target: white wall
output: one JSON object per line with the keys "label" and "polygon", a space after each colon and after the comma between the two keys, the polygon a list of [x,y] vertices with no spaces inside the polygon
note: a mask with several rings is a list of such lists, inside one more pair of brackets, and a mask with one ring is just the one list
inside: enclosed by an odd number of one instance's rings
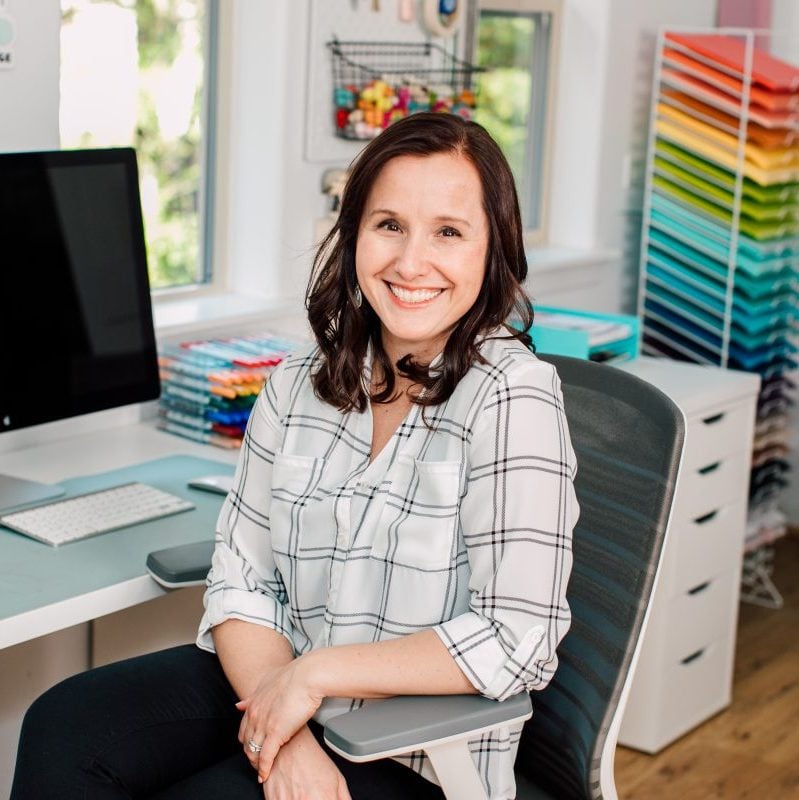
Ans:
{"label": "white wall", "polygon": [[245,294],[271,297],[301,292],[305,285],[295,277],[304,276],[314,217],[323,214],[324,205],[320,190],[319,168],[311,168],[303,161],[301,147],[304,106],[305,40],[307,25],[307,2],[240,0],[231,8],[234,46],[231,54],[228,90],[230,94],[229,119],[225,121],[230,135],[227,160],[228,216],[228,263],[232,288]]}
{"label": "white wall", "polygon": [[16,37],[14,44],[15,67],[0,70],[0,151],[53,149],[58,147],[59,59],[60,9],[58,0],[6,0],[5,10],[14,22]]}
{"label": "white wall", "polygon": [[552,240],[569,246],[611,248],[621,252],[622,258],[617,310],[633,312],[632,299],[637,281],[637,252],[652,70],[657,32],[664,25],[709,26],[714,24],[717,0],[565,0],[560,66],[552,186]]}
{"label": "white wall", "polygon": [[561,30],[552,152],[550,226],[550,239],[557,244],[580,248],[591,248],[598,244],[595,203],[600,194],[599,177],[599,162],[602,156],[600,132],[611,122],[604,117],[604,87],[609,55],[609,22],[610,0],[565,0]]}
{"label": "white wall", "polygon": [[775,34],[772,38],[772,47],[774,54],[795,64],[799,61],[799,4],[794,0],[772,0],[772,23],[771,27]]}

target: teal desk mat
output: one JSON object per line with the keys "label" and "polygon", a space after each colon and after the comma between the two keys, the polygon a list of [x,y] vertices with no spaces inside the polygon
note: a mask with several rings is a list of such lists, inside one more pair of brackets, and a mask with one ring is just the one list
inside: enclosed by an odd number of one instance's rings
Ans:
{"label": "teal desk mat", "polygon": [[103,473],[61,481],[68,497],[133,481],[140,481],[191,500],[197,506],[193,510],[55,547],[40,543],[0,525],[0,619],[11,617],[146,575],[145,562],[148,552],[170,546],[213,538],[216,520],[224,498],[220,495],[188,488],[188,479],[210,474],[233,474],[234,465],[209,459],[181,455],[162,458]]}

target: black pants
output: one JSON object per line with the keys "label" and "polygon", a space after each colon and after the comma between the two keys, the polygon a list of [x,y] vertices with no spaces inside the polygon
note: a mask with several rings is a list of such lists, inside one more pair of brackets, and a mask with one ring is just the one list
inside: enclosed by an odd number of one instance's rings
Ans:
{"label": "black pants", "polygon": [[[263,791],[236,738],[241,714],[233,707],[237,699],[215,656],[188,645],[98,668],[69,678],[46,692],[28,710],[22,728],[11,800],[107,800],[123,798],[150,798],[161,800],[263,800]],[[439,788],[402,765],[389,760],[358,764],[351,763],[325,748],[346,779],[353,800],[404,800],[408,798],[444,798]],[[321,742],[321,727],[311,722],[312,730]]]}

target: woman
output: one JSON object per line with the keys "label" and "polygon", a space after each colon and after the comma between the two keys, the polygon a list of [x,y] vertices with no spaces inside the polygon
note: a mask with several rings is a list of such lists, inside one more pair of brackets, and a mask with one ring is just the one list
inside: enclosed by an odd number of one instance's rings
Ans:
{"label": "woman", "polygon": [[[570,623],[565,591],[571,565],[570,536],[578,512],[572,485],[575,468],[555,370],[531,354],[527,335],[504,324],[513,313],[529,328],[531,311],[521,286],[527,272],[513,176],[496,144],[480,126],[447,114],[418,114],[394,124],[365,148],[351,171],[337,224],[317,254],[306,303],[318,346],[288,358],[274,371],[251,416],[231,493],[222,510],[197,647],[178,648],[76,676],[40,698],[26,716],[12,798],[77,797],[375,798],[442,797],[425,756],[355,766],[333,754],[321,743],[321,721],[370,699],[400,694],[480,693],[498,699],[546,685],[557,665],[555,649]],[[507,727],[475,741],[472,753],[491,798],[511,798],[519,727]],[[67,743],[56,720],[68,721],[76,735]],[[44,751],[51,778],[38,780]]]}

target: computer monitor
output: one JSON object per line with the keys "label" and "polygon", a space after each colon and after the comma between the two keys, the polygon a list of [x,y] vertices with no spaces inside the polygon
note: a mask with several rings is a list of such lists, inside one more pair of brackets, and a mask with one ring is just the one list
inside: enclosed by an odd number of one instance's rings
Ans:
{"label": "computer monitor", "polygon": [[[135,150],[128,148],[0,154],[0,433],[156,398],[160,391]],[[62,493],[59,487],[47,487],[0,475],[0,509],[12,508]]]}

